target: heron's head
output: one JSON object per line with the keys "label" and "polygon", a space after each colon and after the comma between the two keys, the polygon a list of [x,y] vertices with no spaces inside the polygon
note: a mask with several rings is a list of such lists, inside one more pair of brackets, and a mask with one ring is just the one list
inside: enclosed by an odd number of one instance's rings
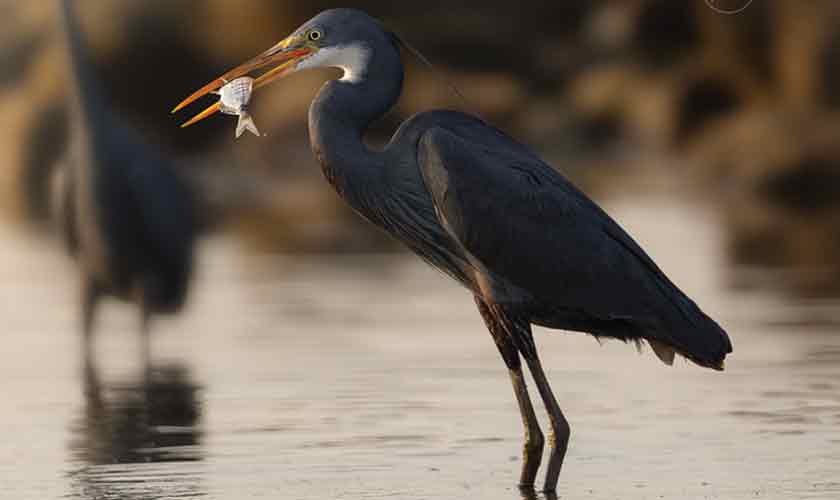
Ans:
{"label": "heron's head", "polygon": [[[354,9],[332,9],[324,11],[305,23],[288,36],[263,53],[231,70],[202,88],[180,103],[172,112],[176,112],[203,96],[217,90],[227,82],[265,68],[271,67],[254,81],[254,89],[259,88],[299,70],[323,67],[335,67],[345,71],[341,81],[354,82],[360,81],[367,71],[372,55],[379,50],[396,50],[394,36],[384,29],[381,23],[362,11]],[[214,105],[183,125],[191,125],[213,114],[218,106]]]}

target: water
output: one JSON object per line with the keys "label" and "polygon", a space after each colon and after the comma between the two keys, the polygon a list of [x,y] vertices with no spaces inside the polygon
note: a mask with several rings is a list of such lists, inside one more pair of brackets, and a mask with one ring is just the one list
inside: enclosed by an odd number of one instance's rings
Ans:
{"label": "water", "polygon": [[[467,294],[414,259],[400,256],[316,257],[245,256],[235,243],[221,239],[205,244],[202,274],[190,308],[182,317],[156,324],[151,364],[140,361],[135,319],[125,307],[110,303],[103,312],[95,362],[86,367],[78,355],[73,270],[55,250],[7,227],[0,229],[0,316],[5,324],[0,364],[0,497],[12,499],[223,499],[278,498],[520,499],[515,483],[519,474],[520,423],[506,371]],[[721,236],[711,214],[667,199],[610,203],[610,209],[664,268],[732,333],[735,351],[722,375],[678,361],[672,369],[618,341],[599,345],[587,336],[538,330],[537,339],[553,386],[572,426],[572,442],[560,483],[560,497],[595,499],[743,499],[840,498],[840,342],[836,304],[803,302],[760,291],[738,292],[726,287],[733,271],[723,261]]]}

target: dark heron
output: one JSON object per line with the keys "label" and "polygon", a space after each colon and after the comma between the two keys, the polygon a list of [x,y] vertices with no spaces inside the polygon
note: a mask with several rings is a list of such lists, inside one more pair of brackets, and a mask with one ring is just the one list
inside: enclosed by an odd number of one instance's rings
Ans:
{"label": "dark heron", "polygon": [[151,314],[176,312],[185,301],[192,267],[193,251],[197,228],[190,191],[163,154],[142,140],[135,131],[120,119],[106,101],[100,83],[95,76],[75,14],[72,0],[61,0],[62,21],[71,71],[70,144],[58,178],[55,204],[63,235],[69,251],[76,259],[80,269],[83,331],[86,347],[90,346],[97,303],[103,296],[108,295],[136,303],[140,310],[144,343]]}
{"label": "dark heron", "polygon": [[233,79],[268,65],[279,65],[258,78],[256,87],[298,70],[319,67],[342,68],[343,77],[326,83],[310,106],[309,127],[312,148],[328,181],[357,212],[407,245],[412,251],[469,289],[509,371],[525,429],[524,457],[520,485],[532,490],[541,458],[544,439],[526,389],[520,359],[526,362],[551,420],[550,455],[544,490],[554,492],[571,432],[540,363],[531,328],[536,325],[637,342],[648,341],[659,358],[670,365],[677,353],[704,367],[721,370],[732,345],[725,331],[672,283],[627,233],[590,199],[524,145],[476,117],[453,111],[422,112],[403,123],[382,151],[374,151],[364,145],[363,136],[369,125],[392,107],[401,93],[404,73],[400,55],[401,41],[378,21],[357,10],[337,9],[319,14],[269,50],[220,77],[186,99],[175,111]]}

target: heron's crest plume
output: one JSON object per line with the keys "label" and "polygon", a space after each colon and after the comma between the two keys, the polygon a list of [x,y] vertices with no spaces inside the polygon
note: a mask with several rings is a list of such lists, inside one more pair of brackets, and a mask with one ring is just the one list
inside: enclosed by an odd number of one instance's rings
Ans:
{"label": "heron's crest plume", "polygon": [[388,31],[388,33],[398,47],[402,47],[406,49],[424,65],[439,79],[445,83],[450,90],[462,100],[465,104],[469,106],[470,102],[451,80],[450,80],[418,49],[406,41],[396,33],[392,31]]}

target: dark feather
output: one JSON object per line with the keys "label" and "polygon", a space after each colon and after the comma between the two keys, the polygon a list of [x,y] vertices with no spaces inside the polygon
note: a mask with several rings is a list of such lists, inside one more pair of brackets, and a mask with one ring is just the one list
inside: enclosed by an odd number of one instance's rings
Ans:
{"label": "dark feather", "polygon": [[513,290],[525,290],[529,297],[513,293],[494,298],[529,312],[532,322],[552,327],[584,331],[628,340],[641,337],[672,346],[683,355],[704,366],[720,368],[731,345],[725,332],[670,281],[630,236],[606,214],[555,170],[506,135],[475,118],[440,121],[447,124],[426,131],[420,143],[419,163],[443,225],[486,269],[497,282],[513,284]]}

